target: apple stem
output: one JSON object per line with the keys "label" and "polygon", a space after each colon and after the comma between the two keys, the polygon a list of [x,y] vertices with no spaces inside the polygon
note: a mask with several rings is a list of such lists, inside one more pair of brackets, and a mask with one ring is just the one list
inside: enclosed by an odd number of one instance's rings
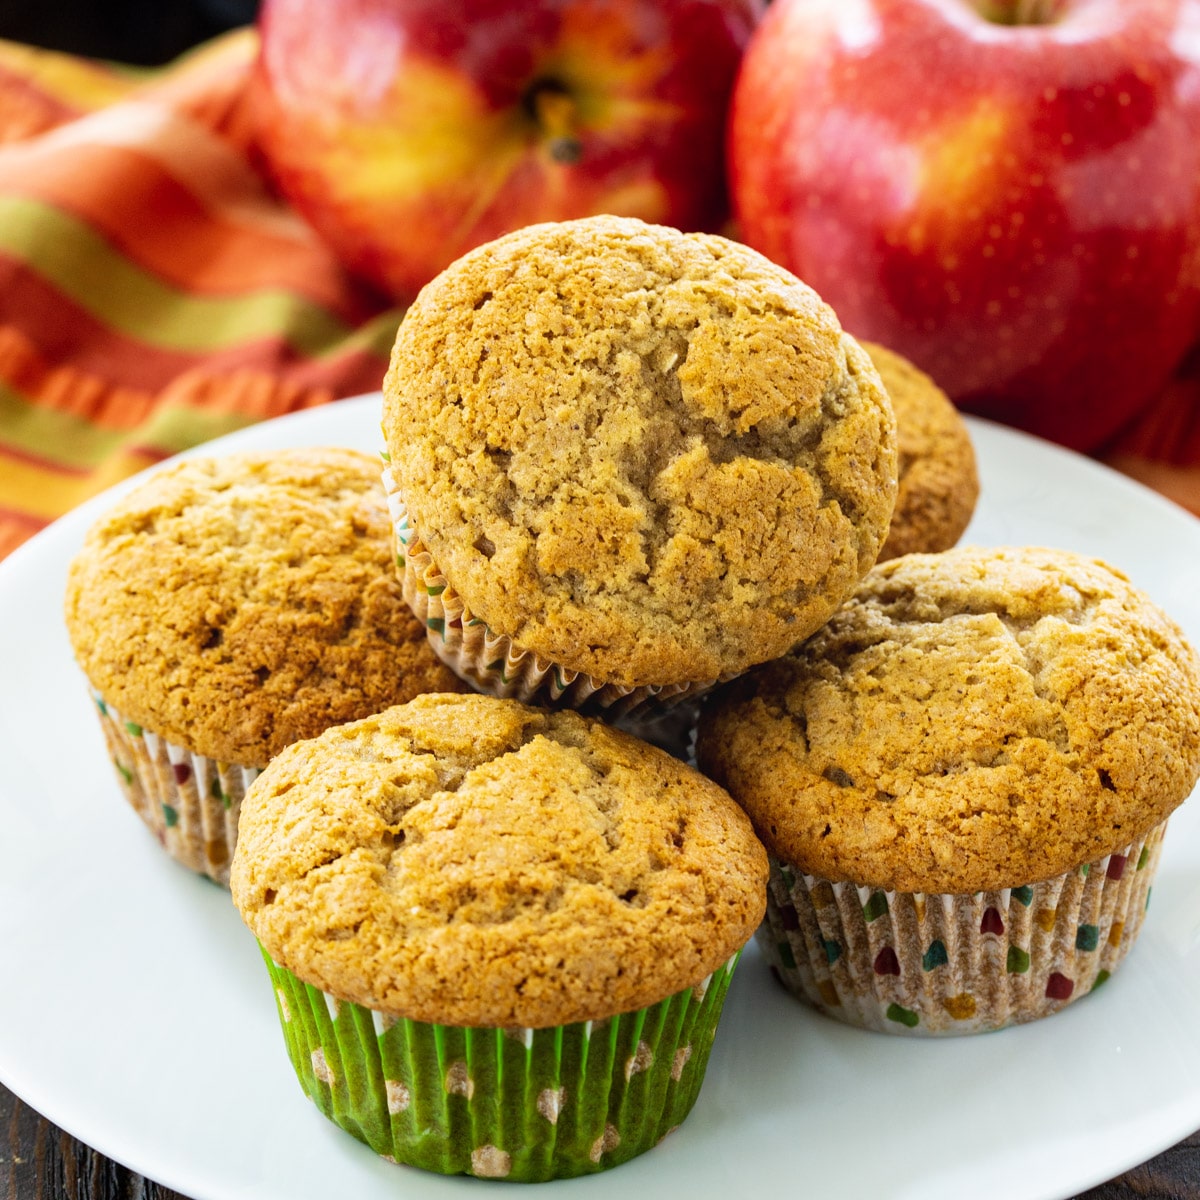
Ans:
{"label": "apple stem", "polygon": [[553,160],[568,165],[578,163],[584,149],[576,131],[578,111],[575,101],[561,85],[547,82],[536,85],[528,96],[528,103],[534,118],[541,131],[548,137],[547,148]]}
{"label": "apple stem", "polygon": [[1064,6],[1065,0],[976,0],[975,7],[986,20],[996,24],[1016,26],[1031,26],[1052,24],[1057,20]]}

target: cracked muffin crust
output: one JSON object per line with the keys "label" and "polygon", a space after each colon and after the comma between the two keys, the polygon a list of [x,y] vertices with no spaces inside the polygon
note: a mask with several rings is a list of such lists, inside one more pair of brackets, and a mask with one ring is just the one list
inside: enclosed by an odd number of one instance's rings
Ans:
{"label": "cracked muffin crust", "polygon": [[404,603],[393,568],[389,518],[375,458],[347,449],[309,449],[187,460],[156,474],[96,521],[70,568],[65,615],[75,655],[93,687],[123,718],[211,759],[261,768],[283,745],[428,691],[460,691],[463,685],[432,654],[421,627]]}
{"label": "cracked muffin crust", "polygon": [[951,401],[930,377],[900,355],[876,343],[861,342],[877,371],[889,396],[896,418],[899,461],[897,497],[886,541],[878,556],[879,563],[904,554],[941,552],[955,545],[970,522],[980,492],[974,452],[965,422]]}
{"label": "cracked muffin crust", "polygon": [[424,289],[401,323],[384,389],[384,428],[393,474],[415,528],[450,586],[488,627],[554,664],[626,687],[709,681],[774,657],[824,623],[873,563],[886,534],[895,494],[895,430],[889,402],[868,357],[811,289],[754,251],[719,237],[683,233],[630,219],[601,217],[526,228],[466,255]]}
{"label": "cracked muffin crust", "polygon": [[745,807],[775,857],[811,875],[904,892],[959,894],[1036,883],[1113,852],[1160,824],[1192,789],[1200,772],[1200,661],[1175,624],[1121,574],[1097,560],[1047,548],[964,548],[937,555],[910,555],[878,566],[825,628],[793,653],[738,680],[716,698],[702,721],[698,752],[701,765]]}
{"label": "cracked muffin crust", "polygon": [[596,1019],[645,1006],[701,981],[747,942],[765,911],[766,856],[743,813],[719,787],[665,753],[572,711],[550,712],[491,697],[430,695],[286,749],[255,782],[244,801],[232,879],[233,896],[243,918],[275,961],[324,991],[389,1014],[451,1025],[539,1028]]}

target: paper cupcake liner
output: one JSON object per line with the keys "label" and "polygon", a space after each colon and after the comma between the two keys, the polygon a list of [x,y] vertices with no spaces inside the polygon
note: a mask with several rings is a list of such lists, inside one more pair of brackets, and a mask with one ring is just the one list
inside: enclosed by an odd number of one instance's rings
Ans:
{"label": "paper cupcake liner", "polygon": [[1104,983],[1120,963],[1141,930],[1166,822],[1121,851],[1041,883],[967,895],[900,893],[835,883],[795,872],[772,857],[766,919],[756,934],[772,972],[790,992],[828,1015],[849,1024],[894,1034],[949,1035],[988,1031],[1050,1015]]}
{"label": "paper cupcake liner", "polygon": [[631,713],[619,715],[611,724],[660,748],[693,767],[697,766],[695,751],[700,708],[699,701],[684,697],[680,702],[664,709],[650,701]]}
{"label": "paper cupcake liner", "polygon": [[192,752],[125,718],[97,693],[93,693],[108,749],[126,798],[170,855],[183,865],[228,887],[230,866],[236,841],[240,804],[248,787],[261,769],[222,762]]}
{"label": "paper cupcake liner", "polygon": [[541,1029],[455,1027],[389,1017],[362,1006],[339,1000],[299,980],[265,953],[290,1058],[303,1089],[325,1115],[387,1159],[444,1174],[462,1174],[534,1182],[603,1171],[650,1149],[684,1120],[698,1096],[737,954],[703,982],[644,1009],[598,1021]]}
{"label": "paper cupcake liner", "polygon": [[389,466],[382,474],[396,540],[397,561],[404,598],[425,628],[430,645],[439,658],[462,679],[484,693],[549,707],[602,711],[609,716],[632,712],[651,701],[664,708],[686,697],[699,697],[721,680],[632,687],[609,682],[558,665],[518,646],[509,636],[497,633],[475,616],[444,577],[412,523]]}

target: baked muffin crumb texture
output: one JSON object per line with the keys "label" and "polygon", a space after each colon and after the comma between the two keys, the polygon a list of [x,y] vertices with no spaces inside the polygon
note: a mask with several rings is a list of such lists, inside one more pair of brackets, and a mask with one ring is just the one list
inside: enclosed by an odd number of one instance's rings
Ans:
{"label": "baked muffin crumb texture", "polygon": [[939,552],[953,546],[965,532],[974,511],[980,490],[973,446],[964,419],[934,380],[896,352],[870,342],[861,343],[879,373],[893,407],[897,425],[898,459],[898,493],[887,538],[879,555],[879,562],[913,552]]}
{"label": "baked muffin crumb texture", "polygon": [[619,217],[529,227],[468,255],[425,289],[401,323],[385,388],[384,427],[394,471],[415,525],[450,584],[489,626],[550,661],[628,686],[716,678],[772,657],[819,625],[873,563],[886,532],[895,493],[896,447],[891,407],[868,357],[811,289],[755,252],[716,236],[683,234]]}
{"label": "baked muffin crumb texture", "polygon": [[92,686],[127,718],[193,751],[220,761],[260,767],[285,744],[426,692],[463,690],[464,685],[437,660],[403,598],[392,560],[391,526],[376,459],[352,450],[318,448],[186,460],[156,474],[98,519],[70,568],[65,609],[73,649]]}
{"label": "baked muffin crumb texture", "polygon": [[818,876],[901,891],[962,893],[1038,882],[1109,854],[1159,824],[1190,792],[1200,771],[1200,663],[1176,625],[1120,574],[1096,560],[1058,550],[965,548],[938,555],[912,555],[880,565],[863,581],[853,601],[795,653],[731,684],[703,719],[699,748],[701,764],[745,806],[765,842],[783,861]]}
{"label": "baked muffin crumb texture", "polygon": [[599,722],[484,697],[427,696],[285,750],[255,783],[244,802],[231,887],[242,915],[275,961],[322,989],[383,1012],[446,1024],[543,1027],[631,1011],[699,982],[748,941],[765,908],[766,858],[745,817],[720,788],[669,756]]}

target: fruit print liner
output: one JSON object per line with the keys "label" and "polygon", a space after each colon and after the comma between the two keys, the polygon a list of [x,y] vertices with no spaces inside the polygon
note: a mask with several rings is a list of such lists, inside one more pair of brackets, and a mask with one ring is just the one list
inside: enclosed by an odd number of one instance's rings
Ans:
{"label": "fruit print liner", "polygon": [[902,893],[834,883],[795,871],[772,857],[766,920],[756,935],[773,974],[790,992],[833,1018],[889,1034],[954,1035],[992,1030],[1049,1016],[1104,983],[1125,957],[1141,929],[1166,825],[1165,821],[1122,850],[1041,883],[968,895]]}

